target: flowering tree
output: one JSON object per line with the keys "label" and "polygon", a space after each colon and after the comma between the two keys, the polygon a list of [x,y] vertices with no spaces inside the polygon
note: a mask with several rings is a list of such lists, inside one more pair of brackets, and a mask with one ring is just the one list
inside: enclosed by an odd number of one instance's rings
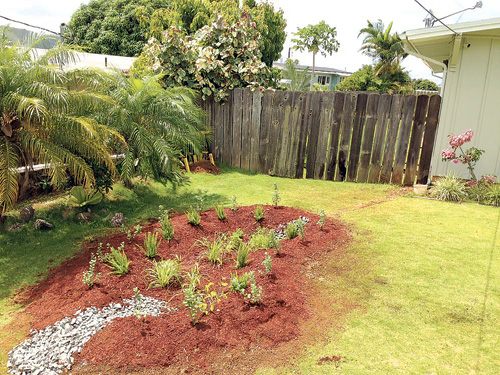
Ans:
{"label": "flowering tree", "polygon": [[457,164],[460,162],[465,165],[466,165],[473,180],[477,180],[474,172],[474,168],[477,162],[480,158],[484,151],[479,149],[475,147],[472,147],[464,151],[462,147],[465,143],[470,142],[473,136],[473,131],[470,129],[461,134],[457,136],[453,134],[448,136],[449,140],[449,144],[451,148],[444,149],[441,153],[443,161],[447,161],[451,160],[453,163]]}

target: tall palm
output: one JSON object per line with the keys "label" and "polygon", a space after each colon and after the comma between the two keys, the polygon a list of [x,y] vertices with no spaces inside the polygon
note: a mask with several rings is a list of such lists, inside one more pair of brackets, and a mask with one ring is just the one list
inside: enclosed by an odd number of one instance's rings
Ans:
{"label": "tall palm", "polygon": [[395,33],[391,35],[391,31],[393,23],[391,22],[385,30],[384,27],[384,23],[379,19],[375,24],[367,20],[368,26],[360,30],[358,37],[364,35],[363,43],[360,50],[365,54],[373,59],[375,63],[374,71],[375,75],[386,74],[394,74],[399,70],[401,61],[408,56],[404,51],[400,37]]}
{"label": "tall palm", "polygon": [[150,177],[165,182],[181,183],[183,179],[179,172],[179,156],[189,150],[197,152],[204,146],[205,138],[201,132],[204,130],[202,110],[194,104],[195,95],[193,91],[182,87],[164,89],[161,84],[161,75],[138,78],[130,78],[120,74],[117,78],[117,85],[110,95],[115,100],[115,104],[110,114],[101,118],[111,127],[124,136],[129,147],[122,160],[121,177],[126,183],[130,183],[132,177],[137,174],[143,177]]}
{"label": "tall palm", "polygon": [[288,89],[294,91],[306,91],[309,87],[310,80],[310,76],[308,67],[302,71],[298,71],[296,66],[298,62],[288,58],[283,69],[283,78],[290,81],[289,83],[285,83]]}
{"label": "tall palm", "polygon": [[[20,177],[19,167],[26,166],[28,170],[36,163],[49,164],[48,172],[52,184],[56,185],[64,181],[68,170],[76,181],[88,188],[95,182],[92,169],[84,159],[91,160],[100,165],[105,165],[112,172],[116,171],[109,144],[123,143],[123,139],[118,133],[95,121],[89,116],[96,111],[103,110],[110,100],[106,96],[97,94],[93,90],[98,85],[100,73],[88,70],[76,70],[66,73],[59,67],[75,58],[73,52],[66,47],[60,45],[41,56],[37,56],[34,48],[42,39],[37,40],[28,47],[13,45],[8,41],[3,30],[0,40],[0,205],[2,213],[11,208],[17,200],[19,192],[18,178]],[[29,172],[25,172],[22,184],[22,188],[28,184]]]}

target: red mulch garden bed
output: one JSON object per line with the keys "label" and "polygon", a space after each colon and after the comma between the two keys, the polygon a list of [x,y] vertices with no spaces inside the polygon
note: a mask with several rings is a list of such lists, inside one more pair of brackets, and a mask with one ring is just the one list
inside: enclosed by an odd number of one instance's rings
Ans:
{"label": "red mulch garden bed", "polygon": [[[198,262],[205,283],[212,282],[216,285],[229,281],[231,273],[235,273],[235,253],[227,254],[220,268],[203,259],[204,251],[195,241],[206,237],[213,239],[214,233],[231,232],[238,228],[243,229],[245,242],[259,227],[274,228],[303,216],[310,218],[304,239],[283,240],[280,256],[275,255],[274,250],[258,250],[251,253],[249,264],[237,273],[255,271],[257,284],[263,288],[263,302],[259,305],[252,305],[239,293],[230,293],[228,286],[222,288],[227,294],[216,307],[215,312],[201,318],[199,324],[192,326],[186,309],[182,304],[183,294],[179,285],[166,289],[147,289],[150,282],[146,271],[152,264],[135,244],[143,244],[144,234],[160,227],[156,221],[143,226],[142,232],[129,243],[124,233],[118,233],[85,243],[81,252],[52,271],[45,280],[31,288],[22,295],[23,302],[27,304],[26,312],[35,318],[31,329],[42,329],[67,316],[71,316],[78,310],[93,306],[101,308],[112,302],[119,302],[132,296],[135,286],[145,295],[168,301],[170,306],[178,309],[156,317],[148,316],[144,322],[134,317],[117,319],[95,335],[75,358],[74,373],[89,373],[94,366],[112,368],[112,373],[125,373],[139,369],[165,369],[171,366],[186,372],[211,373],[221,354],[236,350],[243,354],[256,348],[270,350],[301,336],[303,323],[314,315],[311,300],[313,291],[306,272],[311,263],[321,263],[329,253],[343,253],[349,236],[341,223],[327,218],[323,230],[316,224],[318,216],[293,208],[264,206],[265,218],[258,224],[253,217],[255,206],[239,207],[236,212],[226,208],[227,220],[220,221],[213,210],[201,213],[201,226],[192,227],[184,215],[177,215],[171,219],[175,229],[174,239],[170,243],[165,240],[161,243],[157,259],[182,257],[182,269],[187,270]],[[90,291],[82,281],[82,272],[87,270],[91,253],[97,250],[99,242],[109,243],[116,248],[125,241],[125,251],[131,263],[129,274],[119,277],[111,274],[106,266],[98,264],[97,271],[102,273],[99,281]],[[272,256],[272,273],[266,276],[262,263],[266,251]],[[246,373],[243,368],[232,373]]]}

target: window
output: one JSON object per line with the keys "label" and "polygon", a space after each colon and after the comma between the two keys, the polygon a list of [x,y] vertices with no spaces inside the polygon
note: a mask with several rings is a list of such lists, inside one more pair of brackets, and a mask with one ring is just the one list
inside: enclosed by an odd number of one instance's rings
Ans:
{"label": "window", "polygon": [[330,76],[318,75],[318,84],[323,85],[329,85],[330,83]]}

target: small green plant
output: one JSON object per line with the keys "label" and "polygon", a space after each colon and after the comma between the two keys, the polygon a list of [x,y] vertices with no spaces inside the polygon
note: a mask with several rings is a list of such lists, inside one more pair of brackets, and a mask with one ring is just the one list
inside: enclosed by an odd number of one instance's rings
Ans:
{"label": "small green plant", "polygon": [[248,262],[248,256],[252,248],[250,243],[247,243],[241,242],[238,248],[237,258],[236,262],[236,266],[237,268],[241,268],[245,267]]}
{"label": "small green plant", "polygon": [[161,231],[163,238],[164,238],[169,242],[173,239],[174,235],[174,227],[171,221],[168,216],[165,216],[160,222]]}
{"label": "small green plant", "polygon": [[465,184],[458,178],[451,175],[447,175],[436,182],[431,190],[431,196],[439,200],[448,201],[452,201],[459,202],[464,200],[467,196]]}
{"label": "small green plant", "polygon": [[300,239],[304,239],[305,235],[305,224],[306,224],[301,218],[298,219],[294,221],[297,228],[297,232]]}
{"label": "small green plant", "polygon": [[488,193],[487,191],[486,195],[486,199],[487,203],[496,206],[500,206],[500,184],[494,184],[489,187]]}
{"label": "small green plant", "polygon": [[149,232],[145,235],[144,240],[144,247],[140,246],[141,245],[136,244],[137,248],[138,246],[148,258],[152,259],[156,257],[158,249],[160,245],[162,240],[158,238],[158,232],[152,233],[153,232]]}
{"label": "small green plant", "polygon": [[238,210],[237,205],[237,200],[235,195],[233,195],[231,199],[231,210],[236,211]]}
{"label": "small green plant", "polygon": [[[102,248],[103,248],[103,244],[101,241],[98,245],[97,252],[96,250],[97,258],[100,262],[104,262],[105,260],[105,256],[104,256]],[[107,245],[108,250],[110,245],[108,242]]]}
{"label": "small green plant", "polygon": [[163,288],[169,286],[174,283],[180,281],[180,263],[179,259],[167,259],[159,262],[153,261],[152,267],[148,271],[149,276],[152,278],[152,282],[150,283],[149,288]]}
{"label": "small green plant", "polygon": [[281,242],[283,240],[280,238],[275,230],[270,230],[268,234],[268,248],[270,249],[274,248],[275,250],[275,254],[279,256],[282,244]]}
{"label": "small green plant", "polygon": [[256,282],[255,277],[254,271],[249,272],[250,289],[250,293],[249,293],[244,297],[248,299],[249,299],[250,304],[255,305],[259,305],[262,301],[262,297],[263,295],[262,290],[262,286],[257,286]]}
{"label": "small green plant", "polygon": [[196,204],[195,203],[197,212],[201,212],[204,210],[205,204],[205,196],[207,192],[205,191],[201,191],[200,194],[195,196]]}
{"label": "small green plant", "polygon": [[189,222],[191,225],[196,226],[200,225],[201,221],[201,218],[199,212],[196,210],[191,206],[190,206],[187,211],[186,214],[187,217]]}
{"label": "small green plant", "polygon": [[144,303],[143,299],[143,295],[142,295],[137,287],[134,287],[133,292],[134,290],[134,296],[137,302],[137,303],[134,309],[134,314],[137,318],[138,320],[142,320],[146,318],[146,313],[143,309],[143,303]]}
{"label": "small green plant", "polygon": [[241,242],[242,242],[243,232],[240,228],[237,228],[229,237],[228,249],[232,250],[236,250],[238,249]]}
{"label": "small green plant", "polygon": [[199,284],[201,280],[201,276],[198,263],[196,263],[190,270],[185,273],[184,279],[187,281],[184,286],[192,289],[196,289]]}
{"label": "small green plant", "polygon": [[129,273],[129,268],[130,262],[127,257],[124,250],[124,243],[122,242],[120,246],[116,250],[114,247],[110,247],[110,253],[108,253],[104,256],[105,260],[107,266],[112,269],[111,273],[121,276]]}
{"label": "small green plant", "polygon": [[294,221],[290,221],[292,222],[288,222],[285,229],[285,234],[287,239],[292,239],[298,236],[298,231],[297,226],[296,226]]}
{"label": "small green plant", "polygon": [[261,205],[257,205],[254,212],[254,217],[257,222],[259,222],[264,219],[263,206]]}
{"label": "small green plant", "polygon": [[258,228],[255,233],[253,233],[250,237],[249,241],[254,249],[267,249],[271,247],[272,243],[272,237],[271,232],[273,232],[273,230],[269,230],[265,228]]}
{"label": "small green plant", "polygon": [[183,304],[187,307],[192,325],[196,325],[199,321],[199,317],[200,313],[207,315],[215,310],[215,306],[219,303],[222,297],[226,297],[224,293],[216,291],[213,283],[208,283],[202,291],[195,288],[185,287],[183,288],[184,296]]}
{"label": "small green plant", "polygon": [[270,274],[272,271],[272,260],[271,255],[270,257],[266,251],[265,256],[266,256],[262,264],[265,268],[265,272],[266,274]]}
{"label": "small green plant", "polygon": [[82,186],[74,186],[70,192],[70,197],[68,201],[68,205],[73,206],[79,207],[81,208],[90,205],[97,205],[102,201],[103,197],[102,193],[98,191],[92,191],[87,194]]}
{"label": "small green plant", "polygon": [[96,255],[93,253],[91,253],[91,258],[89,262],[89,270],[83,272],[83,282],[87,285],[89,289],[91,289],[95,283],[99,280],[101,273],[95,273],[95,269],[97,261]]}
{"label": "small green plant", "polygon": [[319,219],[317,223],[318,226],[320,226],[320,229],[323,230],[323,225],[324,227],[326,217],[324,209],[322,209],[319,213]]}
{"label": "small green plant", "polygon": [[134,238],[142,231],[142,227],[140,225],[136,225],[134,228],[134,232],[133,232],[129,229],[123,229],[126,234],[128,242],[131,243]]}
{"label": "small green plant", "polygon": [[221,265],[223,261],[223,255],[227,248],[228,247],[226,234],[215,234],[213,242],[207,239],[207,238],[197,241],[200,245],[206,248],[206,257],[210,263],[217,264]]}
{"label": "small green plant", "polygon": [[226,215],[224,211],[224,206],[222,205],[218,205],[215,207],[215,211],[219,220],[224,220],[226,219]]}
{"label": "small green plant", "polygon": [[274,189],[272,195],[272,199],[273,205],[275,208],[278,207],[279,202],[281,199],[278,188],[277,183],[274,183]]}
{"label": "small green plant", "polygon": [[245,290],[248,285],[249,275],[249,273],[247,273],[240,275],[239,276],[237,272],[234,274],[231,273],[230,284],[230,288],[231,292],[239,292],[243,294],[244,295]]}

